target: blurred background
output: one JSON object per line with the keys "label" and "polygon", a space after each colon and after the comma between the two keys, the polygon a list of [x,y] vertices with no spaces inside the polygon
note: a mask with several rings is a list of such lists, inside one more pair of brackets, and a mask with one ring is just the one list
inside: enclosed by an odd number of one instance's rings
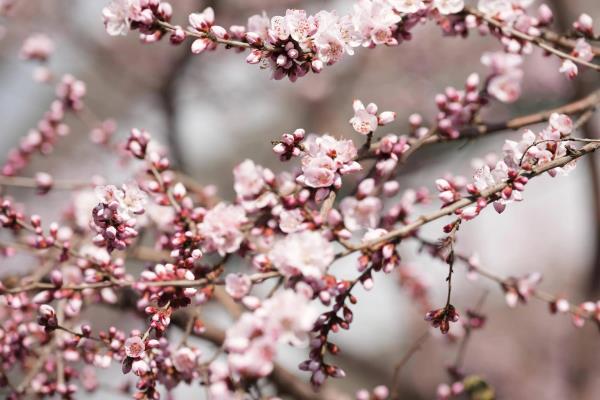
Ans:
{"label": "blurred background", "polygon": [[[5,155],[39,119],[54,96],[53,86],[36,83],[31,77],[35,67],[19,59],[19,48],[31,32],[46,33],[57,47],[49,66],[57,77],[68,72],[85,81],[88,91],[85,102],[97,117],[117,120],[120,139],[133,127],[145,128],[166,145],[176,166],[202,184],[215,184],[223,198],[232,198],[232,168],[247,157],[278,172],[290,166],[280,164],[271,151],[270,141],[297,128],[361,140],[349,127],[353,98],[377,103],[380,109],[398,112],[398,119],[377,133],[405,133],[408,115],[419,111],[428,122],[435,117],[434,95],[448,86],[462,87],[471,71],[485,76],[486,68],[479,61],[482,52],[501,49],[496,39],[473,35],[467,40],[452,38],[442,40],[439,28],[432,23],[414,29],[415,39],[398,47],[359,51],[318,75],[310,75],[294,83],[269,80],[269,72],[244,63],[244,55],[221,49],[194,57],[187,46],[173,47],[166,40],[152,45],[140,45],[136,33],[116,38],[105,34],[100,15],[107,0],[31,1],[18,1],[9,18],[0,19],[0,154]],[[544,177],[528,184],[523,203],[511,204],[501,216],[488,209],[477,219],[462,226],[458,236],[458,248],[467,253],[478,252],[483,267],[502,276],[519,276],[536,270],[545,274],[542,289],[565,296],[575,303],[598,298],[600,279],[600,211],[596,159],[587,158],[566,178]],[[567,316],[550,316],[546,304],[532,300],[528,306],[509,309],[498,286],[490,282],[466,280],[463,268],[457,268],[454,303],[459,310],[472,305],[489,289],[482,311],[490,317],[484,329],[474,333],[466,353],[464,371],[484,376],[502,399],[599,399],[600,336],[595,326],[575,329]],[[336,361],[347,371],[347,379],[327,383],[351,395],[358,388],[390,383],[394,365],[427,327],[420,309],[412,303],[393,275],[376,275],[374,290],[368,293],[360,288],[352,329],[337,334],[334,340],[343,350]],[[558,73],[559,61],[536,52],[525,61],[524,96],[512,105],[492,105],[483,115],[485,121],[496,121],[556,106],[585,95],[600,87],[598,75],[584,72],[576,82],[569,82]],[[116,163],[114,155],[90,143],[88,127],[71,118],[72,134],[59,142],[52,157],[34,156],[34,162],[19,175],[32,176],[39,171],[49,171],[56,179],[88,180],[93,175],[102,175],[108,182],[123,183],[133,171]],[[447,172],[471,176],[471,159],[500,150],[504,140],[521,134],[508,131],[472,142],[430,146],[412,158],[399,177],[402,189],[426,186],[434,190],[433,181]],[[175,23],[185,24],[189,13],[213,5],[219,25],[244,24],[249,16],[266,10],[269,15],[283,15],[286,8],[348,10],[351,1],[233,0],[172,0]],[[450,381],[444,368],[455,359],[458,345],[438,336],[429,340],[401,371],[402,399],[432,399],[438,384]],[[430,284],[432,304],[444,304],[446,265],[416,253],[417,247],[407,244],[400,247],[404,259]],[[55,191],[40,199],[32,190],[10,189],[9,194],[26,204],[29,210],[51,220],[59,219],[70,198],[70,193]],[[555,11],[557,30],[565,31],[582,11],[600,21],[600,3],[596,0],[552,0],[546,3]],[[122,314],[101,311],[100,318],[124,328],[141,327],[141,321],[125,321]],[[306,379],[295,367],[302,358],[302,352],[282,350],[281,362]],[[26,262],[0,259],[0,274],[29,269]],[[177,388],[176,398],[204,396],[197,386]],[[425,228],[423,235],[434,240],[441,236],[442,221]],[[356,274],[352,257],[336,267],[339,274]],[[122,398],[112,388],[102,387],[92,398]],[[597,116],[587,126],[586,136],[600,134]],[[105,372],[115,383],[126,380],[117,369]]]}

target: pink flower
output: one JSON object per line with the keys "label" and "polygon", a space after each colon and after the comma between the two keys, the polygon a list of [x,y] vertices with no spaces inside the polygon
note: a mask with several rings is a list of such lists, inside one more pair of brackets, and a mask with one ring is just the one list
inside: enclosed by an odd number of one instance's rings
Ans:
{"label": "pink flower", "polygon": [[317,188],[333,186],[339,188],[341,185],[341,175],[361,170],[362,168],[354,159],[357,154],[356,148],[351,140],[338,140],[328,135],[318,136],[312,135],[307,138],[304,144],[307,150],[302,159],[302,170],[303,174],[298,177],[296,181],[310,187]]}
{"label": "pink flower", "polygon": [[128,357],[135,358],[140,358],[144,354],[145,350],[145,345],[143,340],[138,336],[133,336],[128,338],[125,342],[124,346],[125,348],[125,352]]}
{"label": "pink flower", "polygon": [[392,7],[386,0],[358,0],[354,5],[352,17],[355,28],[363,39],[361,43],[365,46],[384,44],[389,45],[396,45],[398,42],[393,34],[397,28],[396,24],[401,21],[401,16],[393,11]]}
{"label": "pink flower", "polygon": [[198,31],[208,31],[213,25],[215,20],[215,16],[214,11],[212,7],[207,7],[200,13],[193,13],[188,16],[188,21],[192,28]]}
{"label": "pink flower", "polygon": [[311,305],[308,298],[303,293],[299,293],[293,290],[289,289],[277,292],[274,296],[263,302],[262,306],[254,313],[267,316],[265,326],[268,335],[276,338],[281,342],[288,343],[294,346],[307,346],[309,337],[308,334],[312,329],[319,314],[317,310]]}
{"label": "pink flower", "polygon": [[262,377],[267,375],[273,370],[273,363],[276,353],[276,344],[281,343],[289,343],[293,345],[303,345],[307,343],[309,333],[312,329],[319,312],[311,306],[308,298],[303,294],[297,293],[290,289],[276,292],[274,296],[267,300],[252,313],[244,313],[233,326],[227,330],[224,345],[229,352],[228,359],[229,368],[239,374],[249,377]]}
{"label": "pink flower", "polygon": [[522,73],[513,73],[496,76],[490,79],[488,87],[488,93],[500,101],[506,103],[511,103],[516,101],[520,97],[521,93]]}
{"label": "pink flower", "polygon": [[142,376],[144,375],[150,371],[150,367],[146,361],[141,359],[139,359],[132,362],[132,370],[136,376]]}
{"label": "pink flower", "polygon": [[377,129],[378,123],[376,114],[377,110],[377,106],[373,103],[370,103],[366,109],[363,103],[359,100],[355,100],[353,104],[354,111],[355,113],[353,117],[350,121],[355,131],[359,133],[365,135],[373,132]]}
{"label": "pink flower", "polygon": [[43,34],[32,34],[25,40],[22,46],[20,53],[21,58],[28,60],[46,61],[53,52],[54,50],[54,43],[47,35]]}
{"label": "pink flower", "polygon": [[434,7],[442,14],[445,15],[454,14],[458,13],[463,10],[464,6],[464,0],[434,0],[433,3]]}
{"label": "pink flower", "polygon": [[313,40],[318,50],[320,60],[327,65],[331,65],[340,60],[345,53],[351,55],[355,54],[353,48],[360,44],[349,16],[339,17],[334,12],[321,11],[315,15],[315,21],[318,27],[314,35]]}
{"label": "pink flower", "polygon": [[172,358],[173,365],[178,372],[183,373],[189,373],[193,372],[196,367],[197,361],[198,356],[196,352],[188,347],[180,347],[175,353]]}
{"label": "pink flower", "polygon": [[343,215],[346,228],[352,231],[364,228],[377,228],[380,218],[380,214],[383,207],[381,200],[377,197],[370,196],[363,199],[359,200],[354,197],[347,197],[342,200],[340,204],[340,209]]}
{"label": "pink flower", "polygon": [[225,280],[225,288],[228,294],[238,301],[248,294],[252,286],[252,283],[249,276],[244,274],[235,274],[231,273],[233,274],[228,274]]}
{"label": "pink flower", "polygon": [[280,229],[285,233],[291,233],[299,231],[303,229],[305,224],[303,224],[304,218],[302,210],[298,209],[294,209],[292,210],[283,210],[279,215],[280,220],[279,225]]}
{"label": "pink flower", "polygon": [[559,72],[565,74],[565,76],[569,79],[574,79],[578,74],[578,68],[576,64],[572,61],[567,59],[568,60],[564,60],[559,69]]}
{"label": "pink flower", "polygon": [[414,13],[426,7],[422,0],[389,0],[389,2],[393,7],[396,10],[401,13]]}
{"label": "pink flower", "polygon": [[593,60],[594,56],[592,47],[585,39],[581,38],[576,41],[576,45],[572,52],[572,55],[578,58],[588,62]]}
{"label": "pink flower", "polygon": [[270,21],[265,12],[261,15],[253,15],[248,19],[247,28],[248,33],[253,33],[257,34],[259,38],[263,40],[267,40],[268,36],[268,30],[270,26]]}
{"label": "pink flower", "polygon": [[318,232],[312,231],[303,231],[305,232],[291,234],[282,239],[277,241],[270,252],[269,257],[277,269],[285,276],[289,278],[299,275],[316,279],[320,278],[327,267],[333,262],[334,256],[333,245]]}
{"label": "pink flower", "polygon": [[578,17],[577,21],[573,23],[573,27],[578,31],[587,35],[592,36],[593,36],[593,24],[594,22],[592,17],[588,14],[583,13]]}
{"label": "pink flower", "polygon": [[316,26],[313,17],[308,17],[305,10],[292,9],[288,9],[284,18],[287,26],[287,31],[293,39],[302,45],[307,40],[308,36],[316,30]]}
{"label": "pink flower", "polygon": [[104,19],[104,23],[108,34],[113,36],[122,35],[126,35],[130,28],[131,21],[137,19],[141,11],[140,0],[112,0],[110,4],[101,11]]}
{"label": "pink flower", "polygon": [[516,101],[521,96],[521,88],[523,76],[523,71],[519,68],[522,62],[521,56],[512,54],[507,54],[503,52],[485,52],[481,59],[481,62],[492,69],[492,75],[489,80],[487,89],[489,94],[502,102],[509,103]]}
{"label": "pink flower", "polygon": [[549,121],[550,127],[560,132],[560,136],[567,136],[572,133],[573,127],[573,121],[567,115],[563,114],[553,113],[550,117]]}
{"label": "pink flower", "polygon": [[319,157],[312,157],[303,159],[303,165],[302,167],[304,179],[302,183],[313,188],[328,187],[334,184],[336,176],[336,168],[333,159],[327,156],[323,156]]}
{"label": "pink flower", "polygon": [[206,251],[218,251],[221,256],[227,253],[232,253],[238,250],[244,238],[241,227],[247,220],[244,210],[240,206],[229,205],[225,203],[220,203],[207,212],[202,223],[198,227],[199,232],[205,239],[204,246]]}
{"label": "pink flower", "polygon": [[378,125],[385,125],[394,121],[396,114],[395,112],[387,111],[381,113],[377,116],[377,105],[373,103],[369,103],[366,108],[360,100],[354,100],[353,107],[355,113],[353,118],[349,121],[352,125],[355,131],[364,135],[374,132],[377,128]]}
{"label": "pink flower", "polygon": [[237,195],[241,198],[250,198],[259,194],[260,194],[266,185],[264,177],[266,172],[271,175],[273,174],[269,170],[265,170],[263,167],[256,165],[253,161],[248,159],[235,167],[233,172],[234,176],[234,189]]}

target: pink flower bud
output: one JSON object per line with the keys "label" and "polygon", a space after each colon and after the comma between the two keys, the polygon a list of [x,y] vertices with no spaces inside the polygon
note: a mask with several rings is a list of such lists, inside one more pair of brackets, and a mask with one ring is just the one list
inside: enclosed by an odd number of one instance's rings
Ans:
{"label": "pink flower bud", "polygon": [[200,38],[202,39],[197,39],[192,43],[191,48],[192,53],[197,54],[199,54],[206,50],[212,43],[210,39],[204,38]]}
{"label": "pink flower bud", "polygon": [[396,113],[391,111],[387,111],[380,113],[378,117],[378,124],[381,125],[385,125],[394,121],[396,117]]}

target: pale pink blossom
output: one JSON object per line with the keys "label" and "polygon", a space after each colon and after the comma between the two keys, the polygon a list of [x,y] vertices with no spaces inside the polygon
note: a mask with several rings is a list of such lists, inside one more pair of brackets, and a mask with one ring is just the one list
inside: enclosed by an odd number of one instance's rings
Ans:
{"label": "pale pink blossom", "polygon": [[132,370],[136,376],[142,376],[144,375],[150,371],[150,367],[148,363],[144,360],[142,359],[138,359],[132,362]]}
{"label": "pale pink blossom", "polygon": [[379,45],[379,44],[394,45],[398,43],[396,38],[393,35],[396,29],[396,24],[401,21],[401,16],[393,11],[392,7],[386,0],[358,0],[354,5],[352,17],[356,31],[360,34],[363,39],[362,41],[364,46]]}
{"label": "pale pink blossom", "polygon": [[198,225],[198,231],[205,238],[204,245],[205,251],[217,251],[221,255],[228,253],[232,253],[238,250],[244,238],[242,231],[242,225],[247,222],[246,214],[242,207],[224,203],[220,203],[207,212],[202,223]]}
{"label": "pale pink blossom", "polygon": [[491,68],[491,76],[489,79],[487,89],[490,95],[503,102],[508,103],[516,101],[520,96],[523,76],[523,72],[520,68],[522,61],[522,56],[514,54],[509,54],[502,52],[485,52],[481,58],[481,63]]}
{"label": "pale pink blossom", "polygon": [[20,53],[21,58],[28,60],[46,61],[53,52],[54,50],[54,43],[46,34],[31,34],[24,42],[21,48]]}
{"label": "pale pink blossom", "polygon": [[284,238],[277,241],[270,252],[269,257],[277,269],[285,276],[289,278],[299,275],[310,278],[318,279],[333,261],[334,257],[334,252],[332,244],[318,232],[312,231],[302,231],[304,232],[290,234]]}
{"label": "pale pink blossom", "polygon": [[107,7],[103,8],[102,13],[106,30],[108,34],[113,36],[120,35],[126,35],[130,28],[131,21],[137,19],[141,12],[140,0],[112,0]]}
{"label": "pale pink blossom", "polygon": [[583,33],[587,35],[593,35],[593,22],[594,24],[593,18],[588,14],[584,13],[583,12],[573,24],[573,27],[578,31]]}
{"label": "pale pink blossom", "polygon": [[351,140],[336,139],[328,135],[318,136],[314,135],[310,135],[307,139],[304,144],[307,149],[302,159],[302,170],[303,174],[298,177],[298,182],[314,188],[323,188],[331,186],[341,187],[341,175],[361,170],[362,167],[354,160],[357,154],[357,150]]}
{"label": "pale pink blossom", "polygon": [[454,14],[458,13],[463,10],[464,6],[464,0],[434,0],[433,5],[441,14],[445,15]]}
{"label": "pale pink blossom", "polygon": [[422,0],[389,0],[389,2],[393,7],[396,11],[403,13],[414,13],[424,8],[426,6]]}
{"label": "pale pink blossom", "polygon": [[569,79],[574,79],[578,74],[578,68],[576,64],[572,61],[568,59],[567,59],[565,60],[564,60],[559,69],[559,72],[565,74],[565,76]]}
{"label": "pale pink blossom", "polygon": [[584,39],[582,38],[577,40],[574,48],[572,52],[573,56],[588,62],[592,61],[594,57],[592,46]]}
{"label": "pale pink blossom", "polygon": [[128,357],[135,358],[139,358],[144,354],[145,350],[145,345],[143,339],[138,336],[132,336],[127,339],[124,344],[125,352]]}
{"label": "pale pink blossom", "polygon": [[297,232],[304,229],[305,226],[304,221],[304,217],[303,213],[301,209],[296,208],[291,210],[284,210],[280,212],[279,217],[280,220],[279,225],[280,229],[285,233],[290,233]]}
{"label": "pale pink blossom", "polygon": [[360,100],[353,101],[354,115],[350,120],[350,124],[351,123],[355,131],[364,135],[374,132],[377,128],[378,124],[378,121],[376,113],[377,111],[377,107],[374,103],[370,103],[366,108]]}
{"label": "pale pink blossom", "polygon": [[365,107],[361,100],[354,100],[352,107],[354,110],[354,116],[350,119],[350,123],[355,131],[363,135],[375,132],[375,131],[379,125],[384,125],[388,124],[396,119],[396,113],[391,111],[385,111],[377,115],[377,105],[374,103],[370,103]]}
{"label": "pale pink blossom", "polygon": [[198,31],[207,31],[211,28],[214,23],[215,17],[214,11],[212,7],[206,7],[202,12],[198,13],[193,13],[188,16],[188,21],[191,27]]}
{"label": "pale pink blossom", "polygon": [[173,365],[178,372],[183,373],[190,373],[194,371],[197,365],[198,353],[192,349],[188,347],[181,347],[176,351],[172,357]]}
{"label": "pale pink blossom", "polygon": [[287,289],[276,292],[274,296],[265,301],[262,305],[251,313],[244,313],[233,326],[227,330],[224,345],[229,353],[227,360],[230,369],[244,376],[251,377],[260,377],[268,375],[273,370],[273,361],[275,357],[277,343],[288,343],[296,346],[307,344],[308,334],[311,331],[319,312],[311,306],[308,298],[303,294]]}
{"label": "pale pink blossom", "polygon": [[231,273],[226,276],[225,281],[225,288],[228,294],[237,300],[241,299],[249,293],[252,286],[251,280],[249,276],[245,274],[237,274]]}
{"label": "pale pink blossom", "polygon": [[234,189],[237,195],[241,198],[251,198],[261,193],[266,186],[265,175],[268,174],[272,176],[273,173],[256,164],[251,160],[247,159],[235,167],[233,172],[234,176]]}
{"label": "pale pink blossom", "polygon": [[254,313],[266,317],[265,329],[270,337],[276,337],[279,341],[290,344],[297,347],[306,346],[309,338],[308,334],[312,329],[319,314],[317,310],[311,305],[309,300],[305,294],[288,289],[278,292],[272,297],[264,301],[261,307]]}
{"label": "pale pink blossom", "polygon": [[370,196],[360,200],[359,200],[354,197],[347,197],[342,200],[340,204],[340,209],[344,218],[344,225],[351,231],[363,228],[377,228],[380,219],[380,215],[383,207],[381,200],[378,197]]}

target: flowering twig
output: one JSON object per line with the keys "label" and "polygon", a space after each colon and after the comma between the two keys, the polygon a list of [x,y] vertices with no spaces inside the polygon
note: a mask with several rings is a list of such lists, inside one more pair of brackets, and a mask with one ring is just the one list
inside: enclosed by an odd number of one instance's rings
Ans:
{"label": "flowering twig", "polygon": [[533,44],[550,53],[554,54],[562,59],[570,60],[581,65],[600,72],[600,65],[589,62],[558,49],[545,42],[542,38],[530,35],[506,25],[494,18],[472,7],[465,7],[465,12],[475,16],[483,20],[492,26],[499,29],[506,35],[515,37]]}
{"label": "flowering twig", "polygon": [[[389,232],[374,240],[361,244],[355,246],[349,250],[343,251],[341,255],[346,255],[356,251],[377,247],[384,243],[397,238],[407,237],[418,228],[426,224],[451,214],[460,209],[475,203],[478,199],[472,198],[464,198],[449,205],[437,211],[418,217],[417,220],[404,226]],[[530,171],[522,171],[520,175],[527,178],[531,178],[542,174],[552,169],[563,166],[585,155],[593,152],[600,148],[600,143],[594,142],[586,145],[571,154],[561,157],[539,167],[535,167]],[[506,187],[508,186],[509,182],[503,182],[490,187],[482,192],[479,198],[484,198],[489,202],[491,196],[502,191]]]}

